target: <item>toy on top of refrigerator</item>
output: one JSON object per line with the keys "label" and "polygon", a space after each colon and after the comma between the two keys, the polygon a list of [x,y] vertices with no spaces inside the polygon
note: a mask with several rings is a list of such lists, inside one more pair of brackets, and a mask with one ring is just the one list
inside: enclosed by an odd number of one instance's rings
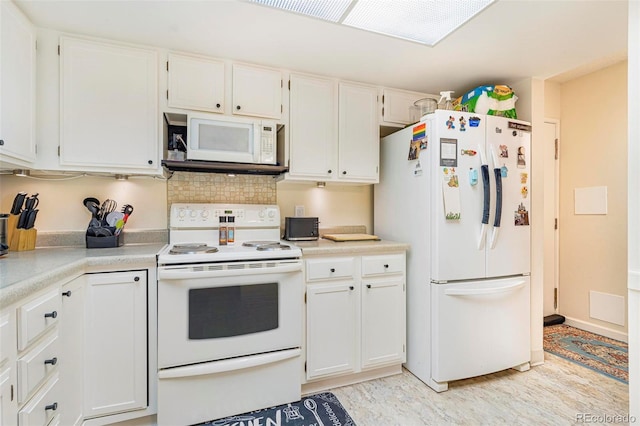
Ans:
{"label": "toy on top of refrigerator", "polygon": [[453,101],[454,110],[458,111],[473,112],[481,114],[500,116],[517,119],[515,104],[518,98],[510,87],[505,85],[496,85],[494,86],[479,86]]}

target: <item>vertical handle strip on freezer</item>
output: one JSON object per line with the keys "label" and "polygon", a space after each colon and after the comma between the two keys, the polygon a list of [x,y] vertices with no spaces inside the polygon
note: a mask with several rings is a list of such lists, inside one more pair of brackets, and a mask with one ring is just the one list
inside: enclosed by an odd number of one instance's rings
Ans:
{"label": "vertical handle strip on freezer", "polygon": [[483,209],[481,230],[480,237],[478,244],[478,248],[480,251],[483,247],[487,229],[489,221],[490,197],[490,191],[489,170],[487,164],[481,164],[481,171],[483,183]]}

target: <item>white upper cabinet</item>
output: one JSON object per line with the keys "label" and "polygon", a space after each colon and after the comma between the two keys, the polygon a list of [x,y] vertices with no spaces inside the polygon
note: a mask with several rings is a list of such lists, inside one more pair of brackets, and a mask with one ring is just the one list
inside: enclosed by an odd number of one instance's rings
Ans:
{"label": "white upper cabinet", "polygon": [[379,152],[379,129],[377,113],[377,87],[348,83],[340,83],[339,88],[339,153],[338,180],[346,181],[378,183]]}
{"label": "white upper cabinet", "polygon": [[0,159],[0,165],[12,165],[29,167],[35,160],[36,156],[35,134],[36,42],[35,28],[15,5],[10,1],[1,1],[0,6],[0,30],[1,34],[0,59]]}
{"label": "white upper cabinet", "polygon": [[60,164],[68,170],[96,171],[122,173],[161,174],[158,129],[158,55],[157,50],[69,37],[60,37],[60,68],[61,76],[60,99]]}
{"label": "white upper cabinet", "polygon": [[343,82],[327,78],[292,74],[290,92],[290,117],[289,172],[285,179],[294,180],[311,180],[331,182],[370,183],[378,183],[379,147],[379,131],[377,111],[377,87]]}
{"label": "white upper cabinet", "polygon": [[438,100],[437,96],[423,93],[400,90],[399,89],[383,88],[383,103],[381,111],[381,124],[400,127],[410,124],[415,121],[411,114],[411,108],[417,100],[428,97]]}
{"label": "white upper cabinet", "polygon": [[224,94],[225,82],[225,65],[223,61],[197,56],[169,53],[167,66],[168,76],[168,106],[178,108],[221,113],[225,112]]}
{"label": "white upper cabinet", "polygon": [[275,119],[280,119],[282,114],[282,73],[280,70],[241,64],[233,64],[232,88],[232,96],[233,100],[232,113],[236,115],[263,117]]}
{"label": "white upper cabinet", "polygon": [[337,85],[333,80],[319,77],[292,74],[290,82],[290,143],[289,172],[291,177],[313,180],[330,180],[337,175],[337,96]]}

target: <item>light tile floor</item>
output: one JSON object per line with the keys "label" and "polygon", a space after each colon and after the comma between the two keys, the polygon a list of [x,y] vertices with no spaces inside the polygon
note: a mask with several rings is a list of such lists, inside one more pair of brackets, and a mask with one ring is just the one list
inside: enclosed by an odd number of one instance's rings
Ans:
{"label": "light tile floor", "polygon": [[[397,425],[408,426],[431,425],[530,425],[617,424],[625,424],[625,415],[628,419],[628,385],[545,352],[545,363],[521,374],[513,369],[489,375],[450,383],[448,391],[441,393],[435,392],[405,369],[402,374],[339,388],[331,390],[347,410],[358,426],[388,426]],[[640,418],[635,423],[640,425]]]}

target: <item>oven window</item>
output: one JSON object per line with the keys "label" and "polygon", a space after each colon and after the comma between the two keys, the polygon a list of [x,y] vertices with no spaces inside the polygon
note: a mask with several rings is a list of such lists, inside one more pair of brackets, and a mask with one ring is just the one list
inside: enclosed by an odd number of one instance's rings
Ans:
{"label": "oven window", "polygon": [[197,289],[189,289],[189,339],[206,339],[239,336],[278,328],[278,283],[261,284]]}

